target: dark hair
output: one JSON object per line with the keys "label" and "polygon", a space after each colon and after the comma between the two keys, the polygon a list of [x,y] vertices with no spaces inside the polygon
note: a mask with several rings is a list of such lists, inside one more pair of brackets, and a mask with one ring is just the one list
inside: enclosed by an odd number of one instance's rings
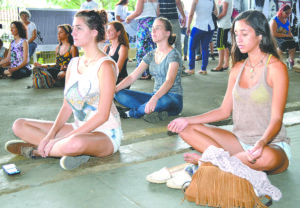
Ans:
{"label": "dark hair", "polygon": [[100,10],[99,12],[94,10],[84,10],[77,12],[75,15],[75,17],[81,17],[85,19],[85,24],[92,30],[97,30],[98,32],[98,34],[96,40],[98,42],[105,40],[105,29],[104,27],[106,23],[104,21],[103,17],[100,13]]}
{"label": "dark hair", "polygon": [[107,24],[109,25],[113,25],[113,26],[116,30],[118,33],[120,30],[120,35],[118,37],[118,41],[119,43],[125,45],[128,49],[129,47],[129,42],[128,37],[124,28],[123,24],[121,22],[117,21],[113,21]]}
{"label": "dark hair", "polygon": [[[62,28],[65,32],[67,35],[68,33],[68,41],[70,44],[71,45],[75,44],[74,43],[73,36],[71,35],[72,31],[72,27],[68,24],[64,24],[62,25],[58,25],[58,28]],[[60,41],[60,45],[62,44]]]}
{"label": "dark hair", "polygon": [[0,46],[3,46],[3,42],[1,38],[0,39]]}
{"label": "dark hair", "polygon": [[267,20],[265,16],[262,12],[255,10],[247,10],[247,11],[240,13],[234,20],[232,24],[231,33],[232,44],[231,57],[232,65],[242,60],[244,60],[248,57],[248,53],[241,53],[236,43],[236,38],[234,30],[236,22],[241,20],[245,20],[245,21],[249,26],[253,28],[256,34],[256,36],[260,35],[262,36],[262,40],[260,42],[259,47],[262,52],[271,54],[276,57],[279,58],[279,56],[276,49],[276,45],[274,40],[271,34],[270,28]]}
{"label": "dark hair", "polygon": [[29,11],[27,10],[22,10],[21,12],[20,10],[19,16],[21,17],[22,14],[26,14],[29,20],[31,17],[31,15]]}
{"label": "dark hair", "polygon": [[171,22],[166,18],[162,17],[158,17],[160,18],[156,18],[155,20],[159,20],[159,21],[163,22],[166,31],[170,31],[170,35],[168,39],[168,41],[169,45],[173,45],[176,40],[176,34],[173,34],[173,30]]}
{"label": "dark hair", "polygon": [[115,6],[119,5],[123,5],[127,4],[129,0],[118,0],[120,1],[116,3]]}
{"label": "dark hair", "polygon": [[290,5],[285,3],[284,4],[283,3],[276,14],[276,15],[280,17],[282,14],[284,12],[292,9]]}
{"label": "dark hair", "polygon": [[16,27],[18,31],[19,37],[25,39],[27,39],[27,30],[24,24],[20,21],[15,21],[11,22],[11,26],[13,23]]}

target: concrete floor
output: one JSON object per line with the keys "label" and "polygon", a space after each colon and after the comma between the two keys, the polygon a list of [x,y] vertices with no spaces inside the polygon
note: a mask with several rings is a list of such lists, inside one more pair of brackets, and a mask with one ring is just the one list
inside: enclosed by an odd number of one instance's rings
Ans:
{"label": "concrete floor", "polygon": [[[122,120],[122,127],[125,134],[120,151],[113,155],[105,158],[93,158],[87,163],[72,171],[64,171],[59,166],[59,160],[53,158],[32,160],[9,154],[2,148],[7,140],[16,139],[11,130],[11,125],[16,118],[25,117],[50,120],[54,120],[62,103],[63,89],[59,88],[41,90],[25,88],[31,84],[31,77],[18,81],[6,79],[0,81],[0,106],[2,110],[0,114],[0,164],[15,163],[23,173],[15,176],[8,176],[0,169],[0,207],[49,207],[53,208],[66,207],[166,207],[196,207],[196,205],[186,201],[182,203],[183,195],[181,191],[167,188],[164,184],[149,184],[145,179],[146,175],[165,166],[170,167],[183,163],[182,153],[191,151],[190,147],[176,135],[168,136],[166,126],[175,117],[171,117],[166,121],[156,124],[147,123],[141,119],[130,119]],[[285,122],[288,126],[287,131],[292,140],[292,149],[293,159],[288,171],[281,174],[269,177],[270,181],[282,191],[283,197],[279,202],[275,202],[272,206],[276,208],[289,207],[299,207],[299,194],[300,189],[299,174],[300,159],[299,148],[300,117],[299,113],[300,107],[299,87],[300,73],[289,71],[290,81],[288,100],[286,107]],[[215,108],[221,104],[227,85],[228,72],[213,73],[209,72],[207,76],[197,75],[182,78],[184,90],[184,107],[181,116],[188,116],[202,113]],[[130,89],[150,92],[153,87],[153,81],[144,81],[138,80]],[[223,122],[215,123],[215,125],[226,125],[231,123],[230,119]],[[215,67],[218,61],[210,61],[208,69]],[[129,72],[134,69],[135,63],[129,63]],[[197,62],[197,70],[202,62]],[[224,128],[230,128],[230,126],[224,126]]]}

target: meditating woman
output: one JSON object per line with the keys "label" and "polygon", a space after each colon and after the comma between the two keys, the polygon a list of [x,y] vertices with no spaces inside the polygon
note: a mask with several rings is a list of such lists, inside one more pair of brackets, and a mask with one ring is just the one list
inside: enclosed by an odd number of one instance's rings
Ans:
{"label": "meditating woman", "polygon": [[[66,84],[64,92],[64,100],[61,109],[56,118],[55,122],[30,119],[17,119],[13,125],[13,133],[22,140],[15,140],[7,142],[5,146],[6,150],[14,154],[21,155],[31,158],[36,157],[61,157],[60,162],[61,167],[65,169],[72,169],[89,160],[89,156],[102,157],[110,155],[118,151],[121,142],[122,134],[120,119],[118,112],[113,102],[116,81],[118,74],[117,64],[114,61],[98,48],[97,43],[105,39],[105,28],[99,13],[93,10],[84,10],[76,13],[73,23],[73,30],[72,35],[74,39],[74,46],[81,47],[84,52],[84,56],[73,58],[70,63],[66,75]],[[74,123],[66,123],[73,112],[74,116]]]}
{"label": "meditating woman", "polygon": [[[169,116],[173,116],[177,115],[181,112],[183,104],[182,96],[183,92],[181,82],[181,70],[179,70],[179,66],[181,63],[181,57],[178,51],[171,46],[175,42],[176,36],[173,32],[171,22],[165,18],[157,18],[154,22],[152,28],[152,36],[153,40],[157,45],[157,49],[147,53],[138,67],[116,87],[116,92],[115,99],[121,104],[129,109],[119,109],[122,118],[126,118],[130,117],[139,118],[143,117],[145,121],[155,123],[161,120],[165,120]],[[155,77],[154,89],[153,93],[140,92],[124,89],[133,84],[148,67],[149,67],[151,75]]]}
{"label": "meditating woman", "polygon": [[[246,165],[253,169],[261,171],[265,171],[270,174],[280,173],[284,171],[288,168],[291,155],[289,140],[286,134],[286,130],[283,124],[283,115],[287,98],[289,81],[286,65],[280,61],[272,37],[269,25],[267,20],[263,13],[255,10],[248,10],[238,15],[233,22],[231,31],[232,37],[232,68],[229,77],[227,89],[223,102],[219,108],[204,114],[191,117],[184,117],[175,119],[169,123],[168,128],[170,131],[179,133],[180,137],[199,152],[203,153],[208,147],[212,145],[223,149],[239,159]],[[233,132],[205,124],[228,118],[232,114],[233,121]],[[186,161],[192,163],[197,164],[201,156],[195,153],[188,153],[184,155]]]}
{"label": "meditating woman", "polygon": [[[5,76],[9,77],[13,79],[18,79],[30,76],[31,72],[29,63],[28,48],[26,27],[25,26],[22,22],[18,21],[13,21],[11,24],[11,32],[15,39],[11,42],[7,57],[0,61],[0,71],[0,76]],[[1,67],[8,63],[10,63],[10,67],[8,69],[2,68]]]}
{"label": "meditating woman", "polygon": [[117,63],[119,71],[119,75],[116,84],[119,84],[124,78],[128,76],[127,69],[128,54],[129,46],[129,41],[125,30],[123,24],[118,21],[114,21],[109,23],[108,22],[107,33],[107,38],[110,42],[110,45],[107,45],[104,49],[105,52]]}
{"label": "meditating woman", "polygon": [[56,57],[56,64],[54,65],[43,65],[39,63],[34,63],[35,66],[41,67],[46,69],[53,77],[56,81],[61,81],[63,85],[64,84],[66,73],[67,68],[69,63],[73,57],[77,57],[79,54],[78,49],[75,45],[74,47],[74,42],[73,38],[71,34],[72,30],[71,26],[67,24],[63,24],[58,26],[58,35],[59,45],[55,47],[57,48],[55,49]]}

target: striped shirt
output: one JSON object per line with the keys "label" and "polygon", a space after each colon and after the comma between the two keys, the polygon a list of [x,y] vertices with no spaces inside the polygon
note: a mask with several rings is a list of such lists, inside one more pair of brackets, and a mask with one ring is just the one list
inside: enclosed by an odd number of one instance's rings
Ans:
{"label": "striped shirt", "polygon": [[158,0],[159,3],[160,15],[158,16],[163,17],[164,17],[170,20],[173,19],[178,19],[178,16],[176,2],[175,0]]}

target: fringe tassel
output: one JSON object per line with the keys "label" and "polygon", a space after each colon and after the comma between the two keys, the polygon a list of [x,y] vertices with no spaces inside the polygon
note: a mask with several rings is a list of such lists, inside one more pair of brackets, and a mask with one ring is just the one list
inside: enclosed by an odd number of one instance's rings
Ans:
{"label": "fringe tassel", "polygon": [[193,175],[191,183],[187,189],[185,193],[185,199],[194,202],[198,205],[207,206],[227,208],[235,207],[256,208],[267,208],[256,195],[253,188],[251,183],[245,179],[239,177],[230,173],[222,171],[218,167],[213,165],[210,163],[202,163],[197,172]]}

